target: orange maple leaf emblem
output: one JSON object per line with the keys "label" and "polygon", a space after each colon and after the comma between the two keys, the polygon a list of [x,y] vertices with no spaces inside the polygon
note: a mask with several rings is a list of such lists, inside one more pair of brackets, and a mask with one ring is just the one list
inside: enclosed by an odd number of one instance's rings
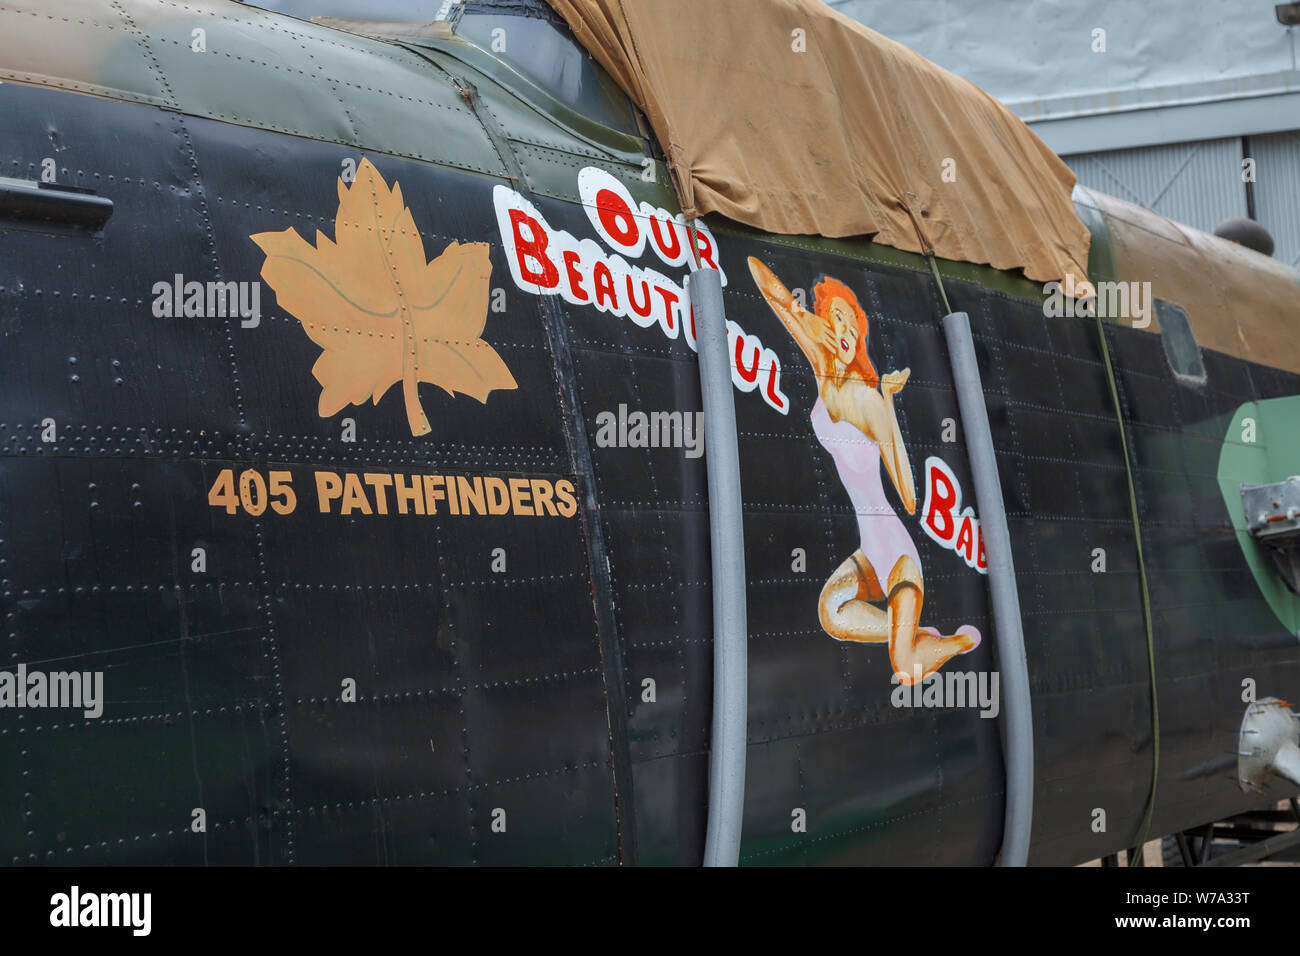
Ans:
{"label": "orange maple leaf emblem", "polygon": [[311,340],[324,349],[311,371],[322,387],[318,412],[328,418],[349,404],[360,404],[369,398],[375,404],[397,382],[401,380],[408,422],[415,437],[432,430],[417,393],[419,381],[435,384],[454,396],[457,391],[485,402],[492,389],[516,389],[516,382],[498,353],[481,338],[486,322],[491,267],[487,244],[451,242],[437,258],[426,262],[422,240],[396,181],[391,190],[375,166],[363,158],[350,188],[337,180],[339,201],[333,242],[318,230],[314,247],[292,228],[250,236],[267,255],[260,274],[276,293],[279,305],[300,321]]}

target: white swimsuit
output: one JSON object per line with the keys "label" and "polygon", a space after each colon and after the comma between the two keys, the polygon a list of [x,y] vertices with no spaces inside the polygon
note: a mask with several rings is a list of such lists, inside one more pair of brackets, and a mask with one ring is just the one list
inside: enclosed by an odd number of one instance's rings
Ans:
{"label": "white swimsuit", "polygon": [[833,458],[842,483],[848,493],[857,517],[862,550],[884,589],[888,587],[888,578],[901,556],[910,555],[919,571],[920,559],[914,543],[906,527],[887,500],[882,483],[882,464],[878,445],[847,420],[833,422],[820,396],[812,409],[811,420],[816,437]]}

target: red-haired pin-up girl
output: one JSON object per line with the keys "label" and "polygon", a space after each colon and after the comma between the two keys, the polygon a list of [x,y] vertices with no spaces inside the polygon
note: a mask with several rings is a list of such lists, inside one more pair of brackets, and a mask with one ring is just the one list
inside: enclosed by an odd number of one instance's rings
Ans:
{"label": "red-haired pin-up girl", "polygon": [[894,405],[896,396],[909,378],[910,368],[878,376],[867,352],[868,321],[853,292],[839,280],[825,276],[815,285],[813,311],[805,309],[765,265],[751,257],[748,262],[757,286],[808,359],[818,379],[819,397],[810,414],[815,436],[831,455],[857,515],[861,546],[832,573],[819,596],[819,616],[825,631],[837,640],[888,644],[892,668],[902,684],[913,684],[942,667],[946,660],[974,649],[982,639],[977,628],[966,624],[949,636],[919,624],[925,594],[918,551],[907,529],[885,496],[881,474],[882,463],[909,514],[916,513],[916,494],[912,472]]}

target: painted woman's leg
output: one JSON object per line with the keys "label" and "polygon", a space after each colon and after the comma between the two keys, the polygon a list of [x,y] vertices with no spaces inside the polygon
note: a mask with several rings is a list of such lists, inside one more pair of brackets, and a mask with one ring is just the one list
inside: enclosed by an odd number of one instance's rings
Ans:
{"label": "painted woman's leg", "polygon": [[888,578],[888,623],[891,665],[904,686],[916,683],[939,669],[952,657],[972,649],[979,641],[978,632],[965,627],[953,636],[942,636],[932,629],[918,627],[924,596],[923,582],[919,568],[910,556],[902,555]]}
{"label": "painted woman's leg", "polygon": [[830,636],[843,641],[878,643],[889,640],[888,618],[885,611],[868,602],[882,600],[885,595],[873,570],[860,549],[843,562],[832,574],[823,587],[819,601],[819,615],[823,627]]}

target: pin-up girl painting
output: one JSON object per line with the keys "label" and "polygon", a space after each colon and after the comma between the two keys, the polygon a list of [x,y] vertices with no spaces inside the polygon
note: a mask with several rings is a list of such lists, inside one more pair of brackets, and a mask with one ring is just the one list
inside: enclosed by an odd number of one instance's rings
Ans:
{"label": "pin-up girl painting", "polygon": [[868,321],[854,293],[843,283],[826,275],[815,284],[812,312],[800,304],[768,268],[751,256],[748,264],[760,292],[808,359],[817,378],[819,395],[810,415],[815,436],[831,456],[856,512],[861,544],[828,578],[819,598],[819,617],[826,632],[840,641],[888,644],[892,669],[902,684],[913,684],[939,669],[952,657],[973,650],[982,640],[979,630],[968,624],[949,635],[919,624],[925,589],[917,549],[907,529],[885,496],[881,472],[882,464],[909,515],[916,512],[916,493],[912,471],[896,414],[895,399],[910,375],[910,368],[878,376],[867,352]]}

